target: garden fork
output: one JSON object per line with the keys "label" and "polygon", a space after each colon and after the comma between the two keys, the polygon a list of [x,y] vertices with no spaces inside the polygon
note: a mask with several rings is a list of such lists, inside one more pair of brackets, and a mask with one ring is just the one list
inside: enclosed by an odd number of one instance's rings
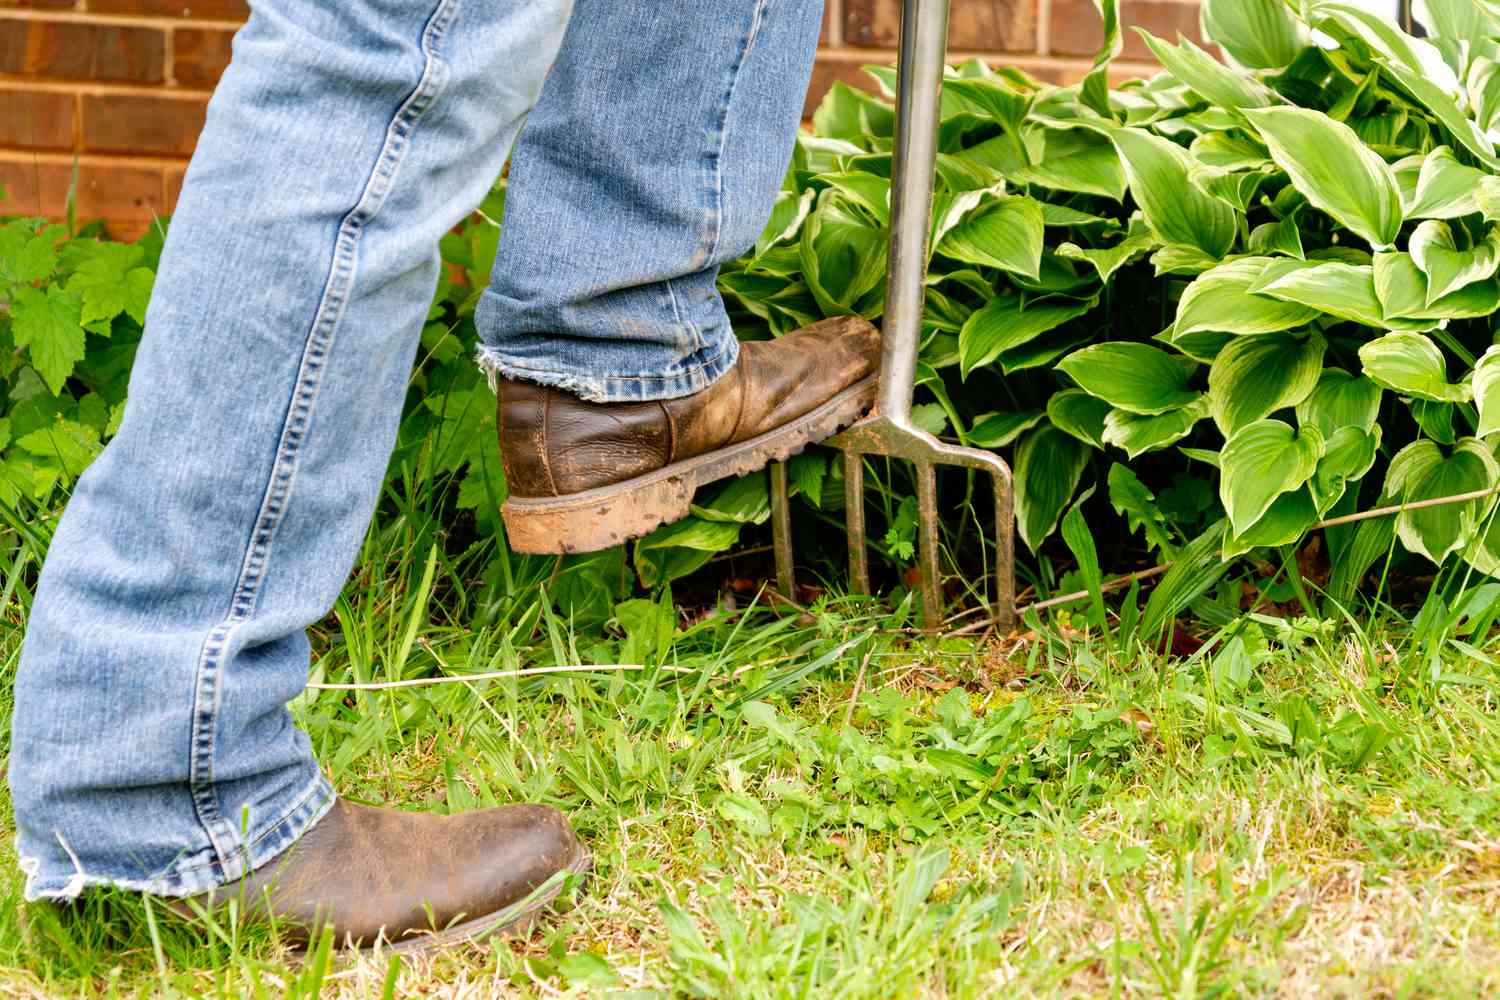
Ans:
{"label": "garden fork", "polygon": [[[939,122],[939,105],[946,53],[949,0],[903,0],[891,193],[891,229],[877,405],[874,413],[826,443],[844,451],[850,586],[856,593],[870,593],[863,498],[864,455],[880,455],[908,460],[915,464],[918,496],[919,561],[924,627],[934,630],[941,620],[943,606],[939,572],[936,465],[955,465],[992,474],[997,543],[993,616],[1000,631],[1009,630],[1014,618],[1014,525],[1011,472],[1007,464],[991,451],[950,446],[912,424],[911,410],[922,323]],[[795,598],[786,465],[778,463],[771,466],[771,495],[778,585],[787,598]]]}

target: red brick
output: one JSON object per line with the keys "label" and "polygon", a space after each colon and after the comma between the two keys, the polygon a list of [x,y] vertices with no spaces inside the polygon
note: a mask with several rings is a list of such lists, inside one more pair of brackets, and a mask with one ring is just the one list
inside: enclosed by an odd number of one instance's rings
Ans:
{"label": "red brick", "polygon": [[[1121,6],[1121,22],[1124,29],[1124,56],[1129,59],[1152,60],[1151,52],[1133,28],[1140,27],[1161,38],[1175,43],[1179,34],[1201,45],[1206,44],[1200,32],[1198,0],[1124,0]],[[1053,0],[1051,23],[1051,48],[1053,53],[1069,55],[1094,55],[1104,43],[1101,19],[1091,0]]]}
{"label": "red brick", "polygon": [[156,29],[72,22],[0,19],[0,73],[22,76],[64,78],[114,82],[159,83],[164,79],[164,34]]}
{"label": "red brick", "polygon": [[[122,239],[138,235],[151,220],[164,215],[163,192],[163,171],[160,166],[120,165],[80,164],[79,171],[76,214],[80,222],[101,219],[107,221],[110,234]],[[65,163],[41,162],[20,154],[0,154],[0,185],[7,189],[10,198],[0,204],[0,213],[39,214],[59,219],[65,214],[67,194],[72,177],[72,166]]]}
{"label": "red brick", "polygon": [[165,171],[165,205],[166,213],[170,215],[175,212],[175,207],[180,196],[187,167],[186,163],[166,166]]}
{"label": "red brick", "polygon": [[82,8],[81,0],[0,0],[0,11],[9,8],[62,10],[74,10]]}
{"label": "red brick", "polygon": [[190,156],[204,124],[207,102],[205,97],[177,97],[138,95],[86,95],[82,97],[81,122],[81,147],[85,152]]}
{"label": "red brick", "polygon": [[248,17],[249,9],[245,0],[89,0],[88,9],[93,13],[148,15],[152,16],[242,21]]}
{"label": "red brick", "polygon": [[212,90],[230,61],[233,32],[221,30],[180,28],[174,31],[173,77],[179,86]]}
{"label": "red brick", "polygon": [[0,90],[0,145],[32,149],[69,150],[74,149],[74,136],[76,97],[72,94],[26,90]]}
{"label": "red brick", "polygon": [[[955,0],[950,17],[949,46],[956,50],[1012,52],[1035,52],[1037,45],[1036,19],[1037,0]],[[901,9],[901,0],[845,0],[844,38],[848,44],[893,49],[898,44]]]}

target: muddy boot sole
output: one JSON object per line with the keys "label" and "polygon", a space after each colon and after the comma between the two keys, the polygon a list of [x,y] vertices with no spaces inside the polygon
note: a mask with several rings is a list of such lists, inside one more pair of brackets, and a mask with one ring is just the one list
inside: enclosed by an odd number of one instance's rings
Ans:
{"label": "muddy boot sole", "polygon": [[774,461],[783,461],[848,427],[872,408],[876,394],[876,376],[871,376],[847,388],[804,415],[752,439],[663,467],[656,471],[614,484],[560,497],[511,498],[501,507],[509,544],[514,551],[532,554],[567,554],[599,551],[643,535],[688,516],[696,489],[718,479],[749,474]]}

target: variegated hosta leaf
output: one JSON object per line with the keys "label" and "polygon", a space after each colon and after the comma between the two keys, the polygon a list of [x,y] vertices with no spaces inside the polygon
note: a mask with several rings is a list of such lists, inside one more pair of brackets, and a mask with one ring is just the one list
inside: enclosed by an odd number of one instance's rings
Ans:
{"label": "variegated hosta leaf", "polygon": [[1480,212],[1475,195],[1483,179],[1489,175],[1483,171],[1460,163],[1450,147],[1442,146],[1432,151],[1422,160],[1420,172],[1412,199],[1405,209],[1407,219],[1452,219]]}
{"label": "variegated hosta leaf", "polygon": [[1500,346],[1491,346],[1479,360],[1475,367],[1472,378],[1472,391],[1478,409],[1479,423],[1476,433],[1481,438],[1500,430]]}
{"label": "variegated hosta leaf", "polygon": [[1316,111],[1290,107],[1277,107],[1245,112],[1266,143],[1276,164],[1288,173],[1294,186],[1313,204],[1378,248],[1393,245],[1403,221],[1400,191],[1389,165],[1362,142],[1353,129]]}
{"label": "variegated hosta leaf", "polygon": [[1448,223],[1434,220],[1422,223],[1411,237],[1411,253],[1417,265],[1428,278],[1426,304],[1430,306],[1450,294],[1469,285],[1492,278],[1500,268],[1500,228],[1491,227],[1483,241],[1468,249],[1460,249]]}
{"label": "variegated hosta leaf", "polygon": [[1250,293],[1251,288],[1258,284],[1271,260],[1267,258],[1246,258],[1225,263],[1199,276],[1182,295],[1171,336],[1173,340],[1198,331],[1210,331],[1239,334],[1272,333],[1304,326],[1319,315],[1319,310],[1302,304]]}
{"label": "variegated hosta leaf", "polygon": [[1216,60],[1202,49],[1185,39],[1175,46],[1156,37],[1142,28],[1135,29],[1163,66],[1179,80],[1214,105],[1223,108],[1239,109],[1267,107],[1279,102],[1276,94],[1251,76],[1235,72]]}
{"label": "variegated hosta leaf", "polygon": [[1035,279],[1039,276],[1044,236],[1044,220],[1040,204],[1030,197],[1005,197],[980,206],[950,229],[937,249],[938,253],[959,261],[995,268]]}
{"label": "variegated hosta leaf", "polygon": [[1088,312],[1096,303],[1065,298],[1035,299],[1025,303],[1020,295],[1005,293],[996,296],[969,317],[960,331],[958,341],[962,373],[965,377],[975,369],[989,364],[1007,352],[1030,342],[1042,335]]}
{"label": "variegated hosta leaf", "polygon": [[1365,375],[1377,383],[1401,394],[1439,402],[1467,402],[1473,395],[1468,385],[1454,385],[1448,382],[1445,361],[1438,347],[1425,335],[1414,333],[1390,333],[1361,347],[1359,353]]}
{"label": "variegated hosta leaf", "polygon": [[1230,206],[1205,192],[1190,179],[1194,162],[1187,150],[1163,138],[1138,129],[1117,129],[1110,134],[1124,164],[1131,191],[1153,230],[1165,243],[1192,246],[1214,259],[1222,259],[1233,246],[1238,227],[1236,214]]}
{"label": "variegated hosta leaf", "polygon": [[1281,69],[1291,64],[1306,44],[1301,25],[1295,20],[1284,0],[1204,0],[1202,19],[1205,34],[1217,43],[1239,63],[1255,69]]}
{"label": "variegated hosta leaf", "polygon": [[1383,253],[1377,255],[1373,266],[1376,291],[1385,315],[1386,329],[1424,332],[1437,326],[1444,320],[1489,316],[1500,306],[1500,284],[1489,278],[1468,284],[1428,304],[1429,281],[1411,253]]}
{"label": "variegated hosta leaf", "polygon": [[[1500,476],[1500,467],[1487,447],[1477,439],[1468,438],[1458,442],[1450,454],[1445,457],[1437,444],[1424,440],[1414,442],[1395,456],[1388,471],[1385,495],[1395,503],[1410,503],[1459,496],[1489,489]],[[1405,548],[1439,564],[1451,553],[1467,545],[1484,515],[1493,503],[1493,497],[1405,511],[1397,517],[1397,532]]]}
{"label": "variegated hosta leaf", "polygon": [[1054,426],[1093,447],[1102,449],[1105,443],[1103,437],[1107,418],[1112,409],[1109,403],[1097,398],[1082,390],[1068,389],[1053,394],[1048,401],[1047,416]]}
{"label": "variegated hosta leaf", "polygon": [[1322,337],[1315,333],[1299,336],[1284,332],[1238,338],[1230,342],[1215,359],[1209,373],[1209,397],[1211,413],[1221,432],[1227,439],[1242,427],[1260,420],[1276,411],[1302,402],[1317,386],[1326,345]]}
{"label": "variegated hosta leaf", "polygon": [[1267,419],[1245,426],[1229,439],[1221,453],[1221,471],[1220,496],[1235,534],[1240,534],[1259,521],[1277,498],[1299,488],[1313,476],[1325,447],[1323,436],[1313,427],[1296,429],[1279,420]]}
{"label": "variegated hosta leaf", "polygon": [[1368,430],[1353,426],[1344,426],[1335,431],[1326,441],[1325,452],[1308,487],[1319,516],[1327,513],[1343,496],[1348,484],[1364,477],[1374,465],[1382,436],[1381,428],[1376,426]]}
{"label": "variegated hosta leaf", "polygon": [[1029,433],[1017,449],[1014,484],[1018,533],[1034,552],[1054,530],[1063,511],[1076,489],[1088,458],[1086,446],[1054,427],[1044,425]]}
{"label": "variegated hosta leaf", "polygon": [[1331,438],[1340,428],[1353,427],[1369,432],[1375,426],[1383,393],[1382,388],[1370,379],[1354,375],[1341,369],[1326,369],[1321,374],[1313,392],[1295,408],[1299,426],[1316,426],[1325,438]]}
{"label": "variegated hosta leaf", "polygon": [[1207,395],[1197,398],[1185,406],[1157,415],[1142,415],[1118,408],[1112,409],[1106,418],[1102,438],[1105,443],[1123,449],[1131,459],[1148,452],[1161,450],[1186,437],[1198,422],[1209,415]]}
{"label": "variegated hosta leaf", "polygon": [[1107,342],[1086,348],[1067,357],[1057,366],[1086,391],[1118,408],[1142,415],[1156,415],[1181,407],[1195,400],[1199,394],[1188,387],[1191,363],[1148,345],[1132,342]]}

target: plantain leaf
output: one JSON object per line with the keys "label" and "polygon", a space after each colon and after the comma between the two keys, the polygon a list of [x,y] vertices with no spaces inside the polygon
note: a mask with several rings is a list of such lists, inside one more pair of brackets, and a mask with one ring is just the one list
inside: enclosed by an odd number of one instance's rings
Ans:
{"label": "plantain leaf", "polygon": [[1452,385],[1447,381],[1445,361],[1440,351],[1428,337],[1418,333],[1391,333],[1361,346],[1359,353],[1365,375],[1377,383],[1404,395],[1440,402],[1467,402],[1473,395],[1468,385]]}
{"label": "plantain leaf", "polygon": [[1392,171],[1383,159],[1367,148],[1356,133],[1346,125],[1316,111],[1301,108],[1279,107],[1245,112],[1266,143],[1276,164],[1288,173],[1294,187],[1312,203],[1379,249],[1393,245],[1403,222],[1400,190]]}
{"label": "plantain leaf", "polygon": [[1195,401],[1199,395],[1188,387],[1189,369],[1181,360],[1149,345],[1131,342],[1106,342],[1086,348],[1067,357],[1057,366],[1086,391],[1118,408],[1142,415],[1161,414]]}
{"label": "plantain leaf", "polygon": [[1324,438],[1315,427],[1306,427],[1298,430],[1279,420],[1265,419],[1243,427],[1228,440],[1221,453],[1220,497],[1235,533],[1241,534],[1260,520],[1277,497],[1299,488],[1313,476],[1324,450]]}
{"label": "plantain leaf", "polygon": [[1227,439],[1241,428],[1257,421],[1280,409],[1300,403],[1314,391],[1319,380],[1326,343],[1317,333],[1301,337],[1288,333],[1274,333],[1234,339],[1222,350],[1210,368],[1208,394],[1211,416]]}
{"label": "plantain leaf", "polygon": [[1238,227],[1237,217],[1233,208],[1203,190],[1190,179],[1195,162],[1185,149],[1156,135],[1133,129],[1115,129],[1110,136],[1123,161],[1130,189],[1153,231],[1166,243],[1192,246],[1214,260],[1222,259],[1233,246]]}

